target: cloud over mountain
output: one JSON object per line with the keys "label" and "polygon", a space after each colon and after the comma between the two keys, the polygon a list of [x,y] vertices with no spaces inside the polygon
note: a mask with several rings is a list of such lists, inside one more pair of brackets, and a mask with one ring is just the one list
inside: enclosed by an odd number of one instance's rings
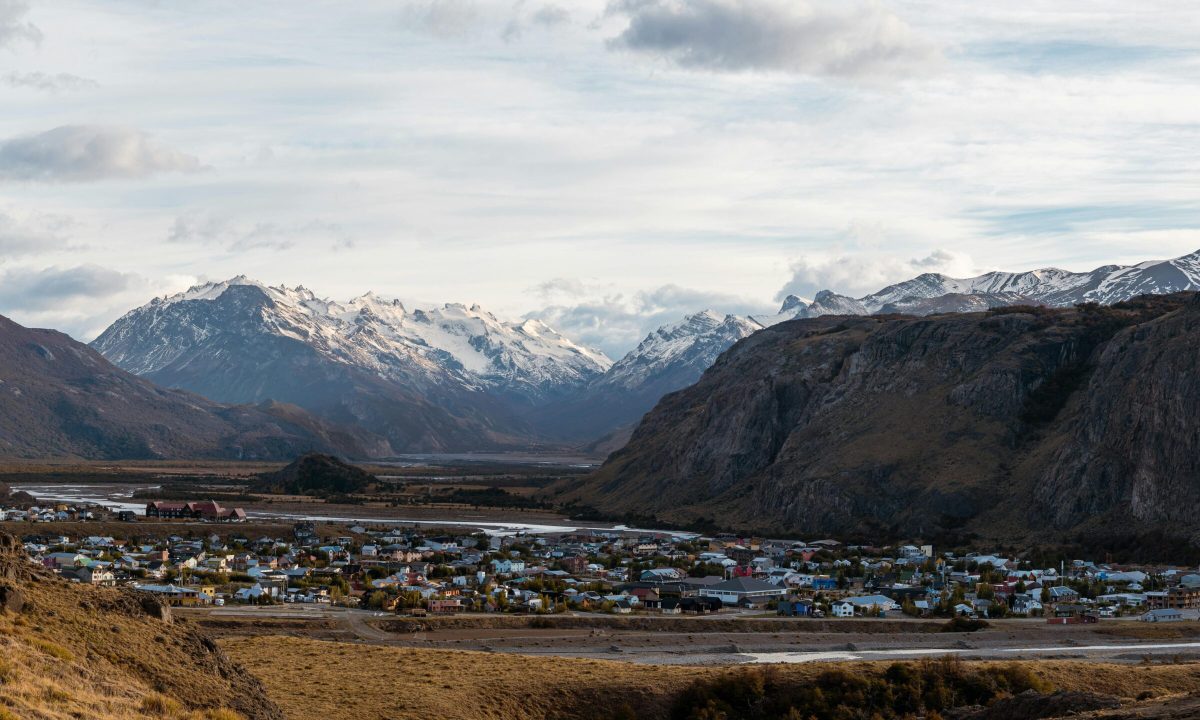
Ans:
{"label": "cloud over mountain", "polygon": [[25,16],[29,9],[29,3],[19,0],[0,0],[0,48],[22,41],[36,43],[40,42],[43,36],[41,30],[35,25],[25,20]]}
{"label": "cloud over mountain", "polygon": [[906,75],[925,67],[938,55],[935,47],[912,30],[910,26],[880,3],[837,3],[818,0],[620,0],[609,5],[609,14],[627,16],[630,25],[610,43],[610,47],[665,59],[681,67],[718,72],[774,71],[804,75],[850,77],[855,78]]}
{"label": "cloud over mountain", "polygon": [[87,181],[111,178],[137,178],[161,172],[183,172],[199,170],[199,159],[158,143],[143,132],[129,128],[92,125],[65,125],[38,134],[15,137],[0,142],[0,179],[63,182]]}

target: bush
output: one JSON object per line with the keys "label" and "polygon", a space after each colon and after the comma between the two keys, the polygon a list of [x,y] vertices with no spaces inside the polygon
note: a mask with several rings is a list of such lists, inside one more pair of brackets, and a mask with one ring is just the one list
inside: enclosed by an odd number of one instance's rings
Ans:
{"label": "bush", "polygon": [[975,632],[990,627],[989,623],[981,619],[974,619],[963,616],[956,616],[941,627],[940,632]]}
{"label": "bush", "polygon": [[177,701],[160,693],[153,693],[144,697],[140,704],[141,710],[147,714],[165,717],[171,717],[180,714],[183,709],[181,704]]}
{"label": "bush", "polygon": [[1054,689],[1025,666],[1017,664],[997,665],[970,670],[954,657],[917,663],[893,663],[881,675],[868,670],[858,673],[839,668],[828,670],[811,679],[786,679],[773,669],[756,669],[731,673],[711,680],[698,681],[686,689],[675,702],[670,716],[675,720],[706,720],[710,718],[729,720],[750,720],[754,718],[801,718],[817,720],[888,720],[918,716],[933,717],[946,710],[973,705],[985,705],[996,699],[1032,690],[1041,694]]}

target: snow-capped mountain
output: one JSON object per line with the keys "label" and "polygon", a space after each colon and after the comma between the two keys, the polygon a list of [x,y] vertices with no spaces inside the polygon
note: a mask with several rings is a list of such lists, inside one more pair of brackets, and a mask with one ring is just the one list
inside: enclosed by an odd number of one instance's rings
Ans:
{"label": "snow-capped mountain", "polygon": [[[585,384],[613,365],[603,353],[577,345],[539,321],[505,322],[477,306],[450,304],[437,308],[407,310],[400,301],[382,299],[370,292],[344,303],[321,298],[306,288],[270,287],[241,276],[227,281],[202,285],[179,294],[155,300],[125,315],[104,332],[92,345],[121,367],[141,375],[159,372],[230,328],[228,324],[211,322],[219,315],[230,314],[257,321],[256,330],[303,342],[332,360],[368,369],[386,379],[460,385],[469,389],[500,389],[537,396]],[[229,288],[247,288],[265,300],[260,310],[237,306]]]}
{"label": "snow-capped mountain", "polygon": [[546,408],[539,413],[540,421],[548,432],[583,438],[596,438],[636,422],[665,395],[694,384],[722,353],[738,341],[761,329],[762,325],[748,318],[731,315],[722,315],[707,310],[684,318],[679,322],[663,326],[648,335],[639,345],[611,367],[604,375],[596,378],[580,396]]}
{"label": "snow-capped mountain", "polygon": [[436,308],[407,310],[402,303],[367,294],[344,303],[324,299],[304,288],[270,287],[242,276],[225,282],[205,284],[173,296],[157,299],[123,316],[94,341],[93,346],[118,366],[168,386],[186,389],[226,402],[254,402],[269,399],[291,402],[336,421],[360,425],[387,438],[394,452],[492,448],[524,444],[533,433],[523,414],[527,408],[576,394],[613,365],[603,353],[577,345],[539,321],[505,322],[478,307],[451,304]]}
{"label": "snow-capped mountain", "polygon": [[1028,304],[1062,307],[1089,302],[1111,304],[1144,294],[1161,294],[1200,289],[1200,251],[1171,260],[1146,262],[1130,266],[1110,265],[1079,273],[1053,268],[1022,272],[990,272],[974,278],[958,279],[935,273],[928,273],[860,298],[850,298],[827,290],[818,293],[810,303],[795,296],[788,297],[777,315],[753,318],[766,326],[793,319],[829,315],[857,315],[899,313],[925,315],[949,312],[968,312],[1009,305]]}
{"label": "snow-capped mountain", "polygon": [[671,383],[673,390],[692,383],[715,362],[718,356],[736,342],[764,327],[754,320],[733,315],[722,316],[708,309],[685,318],[680,322],[664,326],[649,334],[638,346],[619,361],[603,376],[592,384],[597,388],[621,388],[635,390],[645,387],[652,379],[668,376],[680,379]]}

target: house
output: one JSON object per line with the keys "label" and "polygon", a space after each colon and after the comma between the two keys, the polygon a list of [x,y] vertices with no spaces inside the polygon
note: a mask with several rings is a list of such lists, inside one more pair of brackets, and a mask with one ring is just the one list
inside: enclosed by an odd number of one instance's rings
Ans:
{"label": "house", "polygon": [[777,607],[777,614],[786,617],[808,617],[813,616],[814,606],[811,600],[784,600],[779,603]]}
{"label": "house", "polygon": [[181,503],[177,502],[154,501],[147,504],[145,513],[147,517],[174,519],[200,519],[212,521],[243,521],[247,518],[244,510],[240,508],[226,509],[214,501],[206,501]]}
{"label": "house", "polygon": [[1151,592],[1145,592],[1146,606],[1150,609],[1191,609],[1200,608],[1200,588],[1188,587],[1174,587],[1165,591]]}
{"label": "house", "polygon": [[68,581],[94,585],[111,587],[116,585],[116,580],[112,571],[103,567],[81,566],[77,567],[65,568],[61,571],[61,576]]}
{"label": "house", "polygon": [[1176,609],[1163,608],[1151,609],[1139,617],[1144,622],[1177,622],[1183,620],[1182,612]]}
{"label": "house", "polygon": [[491,561],[493,573],[497,575],[510,575],[523,573],[526,569],[526,564],[523,560],[503,559],[495,559]]}
{"label": "house", "polygon": [[865,595],[845,598],[843,602],[847,602],[853,605],[857,609],[861,611],[866,611],[875,608],[885,612],[898,609],[899,605],[891,598],[881,595]]}
{"label": "house", "polygon": [[843,618],[847,618],[854,617],[856,609],[855,605],[851,603],[843,601],[837,601],[832,606],[832,613],[834,617]]}
{"label": "house", "polygon": [[736,577],[720,583],[701,588],[698,594],[702,597],[709,597],[719,599],[724,605],[731,606],[763,604],[771,600],[784,598],[788,594],[786,589],[770,583],[748,577]]}
{"label": "house", "polygon": [[444,615],[460,613],[465,611],[465,607],[459,598],[442,598],[440,599],[432,599],[429,604],[429,613],[436,614]]}
{"label": "house", "polygon": [[1051,602],[1058,603],[1076,603],[1079,599],[1079,593],[1070,587],[1064,586],[1053,586],[1048,589]]}

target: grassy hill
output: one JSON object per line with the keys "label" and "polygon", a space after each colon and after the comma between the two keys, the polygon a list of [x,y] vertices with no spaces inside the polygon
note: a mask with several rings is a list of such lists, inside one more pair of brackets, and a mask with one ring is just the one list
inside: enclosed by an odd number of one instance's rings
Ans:
{"label": "grassy hill", "polygon": [[71,584],[30,563],[16,538],[0,533],[0,675],[0,720],[63,720],[85,718],[92,720],[284,720],[284,714],[266,697],[262,684],[232,661],[214,643],[183,622],[178,622],[155,599],[128,591]]}

